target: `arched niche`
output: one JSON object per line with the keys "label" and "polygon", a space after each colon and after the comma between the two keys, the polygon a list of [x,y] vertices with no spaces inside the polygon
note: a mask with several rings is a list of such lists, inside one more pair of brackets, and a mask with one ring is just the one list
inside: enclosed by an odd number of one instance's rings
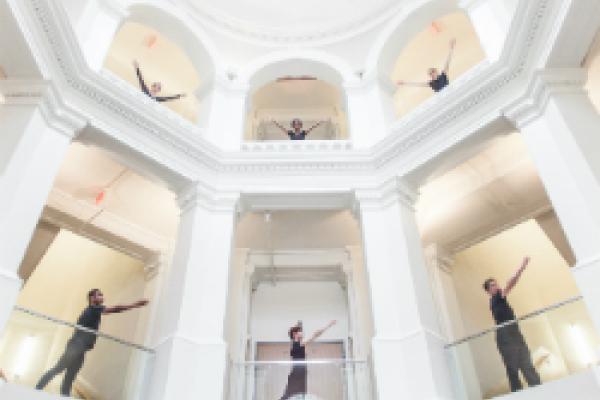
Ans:
{"label": "arched niche", "polygon": [[208,107],[203,96],[207,96],[208,91],[201,88],[213,86],[215,71],[214,60],[208,48],[200,38],[201,33],[189,27],[185,21],[165,8],[141,3],[134,3],[128,9],[128,17],[122,21],[114,37],[104,63],[105,68],[139,88],[139,84],[133,64],[134,60],[138,62],[146,83],[162,82],[162,95],[167,96],[180,93],[186,94],[184,98],[162,104],[194,123],[203,124],[198,116],[203,115],[201,108]]}
{"label": "arched niche", "polygon": [[304,123],[304,128],[308,128],[318,121],[325,121],[307,139],[344,139],[348,138],[346,97],[343,88],[344,83],[354,78],[349,68],[339,60],[324,54],[306,53],[304,54],[281,54],[269,56],[250,65],[240,76],[240,80],[248,82],[249,86],[244,139],[249,140],[288,140],[287,136],[271,123],[272,118],[288,128],[292,118],[300,118]]}
{"label": "arched niche", "polygon": [[[441,71],[448,58],[450,48],[449,44],[452,39],[456,39],[456,44],[452,57],[448,74],[451,82],[485,60],[485,53],[481,47],[478,37],[469,18],[464,12],[456,11],[435,19],[425,28],[415,35],[411,39],[398,54],[388,78],[394,83],[400,80],[412,82],[427,82],[429,78],[427,72],[429,68],[436,68]],[[419,87],[405,85],[397,86],[393,96],[394,108],[397,118],[407,114],[420,104],[436,94],[430,87]]]}

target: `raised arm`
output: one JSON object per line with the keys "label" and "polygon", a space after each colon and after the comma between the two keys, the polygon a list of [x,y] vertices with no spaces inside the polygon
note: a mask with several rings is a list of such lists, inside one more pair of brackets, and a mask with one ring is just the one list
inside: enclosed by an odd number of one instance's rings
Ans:
{"label": "raised arm", "polygon": [[303,341],[302,345],[305,345],[312,342],[322,335],[325,331],[337,323],[336,322],[335,320],[331,320],[333,321],[330,321],[328,325],[327,325],[321,329],[317,330],[308,340],[304,341]]}
{"label": "raised arm", "polygon": [[324,123],[324,121],[320,121],[318,122],[311,127],[306,131],[306,134],[308,134],[317,127],[323,123]]}
{"label": "raised arm", "polygon": [[447,74],[449,70],[449,68],[453,54],[456,42],[456,39],[452,38],[450,42],[450,47],[447,59],[445,64],[443,68],[443,72]]}
{"label": "raised arm", "polygon": [[108,306],[104,308],[103,313],[103,314],[107,314],[118,313],[130,310],[131,309],[142,307],[148,304],[148,300],[144,299],[128,305],[120,305]]}
{"label": "raised arm", "polygon": [[423,87],[427,87],[429,86],[429,82],[409,82],[401,80],[400,80],[396,82],[398,86],[408,86]]}
{"label": "raised arm", "polygon": [[150,95],[149,89],[148,88],[143,78],[141,71],[139,67],[139,63],[137,61],[133,61],[134,69],[135,67],[137,77],[139,82],[140,88],[146,95]]}
{"label": "raised arm", "polygon": [[271,121],[281,130],[286,134],[287,134],[288,130],[283,126],[281,124],[274,120]]}
{"label": "raised arm", "polygon": [[175,94],[177,95],[169,96],[160,96],[154,97],[154,101],[155,100],[158,102],[165,102],[179,99],[186,96],[186,94]]}
{"label": "raised arm", "polygon": [[515,272],[512,277],[508,280],[505,287],[502,291],[502,296],[507,296],[509,293],[514,287],[518,282],[522,274],[526,268],[530,260],[530,258],[529,257],[525,257],[522,262],[520,266]]}

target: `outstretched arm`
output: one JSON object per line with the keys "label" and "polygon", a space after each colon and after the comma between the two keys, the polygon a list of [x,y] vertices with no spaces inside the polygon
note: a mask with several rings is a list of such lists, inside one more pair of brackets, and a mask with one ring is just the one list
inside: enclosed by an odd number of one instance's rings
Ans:
{"label": "outstretched arm", "polygon": [[139,84],[141,89],[146,95],[150,95],[149,89],[148,88],[143,78],[141,71],[139,67],[139,63],[136,61],[134,61],[133,64],[136,71],[136,74],[138,78]]}
{"label": "outstretched arm", "polygon": [[316,331],[308,340],[304,341],[303,341],[302,345],[305,345],[312,342],[322,335],[325,331],[337,323],[333,319],[330,323],[323,328]]}
{"label": "outstretched arm", "polygon": [[154,101],[155,100],[158,102],[165,102],[179,99],[186,96],[186,94],[176,94],[178,95],[168,96],[160,96],[154,97]]}
{"label": "outstretched arm", "polygon": [[131,309],[142,307],[148,304],[148,300],[144,299],[128,305],[118,305],[107,307],[103,310],[103,314],[107,314],[118,313],[130,310]]}
{"label": "outstretched arm", "polygon": [[324,121],[320,121],[318,122],[311,127],[306,131],[306,134],[308,134],[317,127],[323,123],[324,123]]}
{"label": "outstretched arm", "polygon": [[395,83],[400,86],[408,86],[425,87],[429,86],[429,82],[409,82],[401,80],[400,80]]}
{"label": "outstretched arm", "polygon": [[512,277],[508,280],[504,289],[502,290],[502,294],[504,297],[508,295],[508,293],[512,290],[519,280],[522,274],[526,268],[528,264],[530,259],[529,257],[525,257],[522,262],[520,266],[515,272]]}
{"label": "outstretched arm", "polygon": [[450,63],[452,58],[456,42],[456,39],[453,38],[450,42],[450,48],[446,62],[443,68],[443,72],[447,74],[449,70]]}
{"label": "outstretched arm", "polygon": [[288,130],[283,126],[281,124],[274,120],[271,121],[281,130],[286,134],[287,134]]}

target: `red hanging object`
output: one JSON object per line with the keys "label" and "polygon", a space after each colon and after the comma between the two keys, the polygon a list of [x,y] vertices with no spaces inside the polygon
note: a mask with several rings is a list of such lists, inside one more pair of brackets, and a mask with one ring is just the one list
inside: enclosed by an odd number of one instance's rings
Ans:
{"label": "red hanging object", "polygon": [[101,190],[96,196],[95,199],[95,203],[97,206],[101,204],[104,200],[105,199],[106,191],[105,190]]}
{"label": "red hanging object", "polygon": [[157,36],[153,34],[151,34],[146,37],[144,41],[146,46],[149,48],[153,48],[157,41]]}

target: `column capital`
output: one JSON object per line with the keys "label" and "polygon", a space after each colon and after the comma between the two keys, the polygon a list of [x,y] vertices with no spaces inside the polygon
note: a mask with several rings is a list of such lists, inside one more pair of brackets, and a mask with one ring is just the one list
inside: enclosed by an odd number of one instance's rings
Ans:
{"label": "column capital", "polygon": [[0,92],[4,98],[4,104],[8,105],[37,106],[47,124],[60,133],[70,138],[74,138],[78,133],[87,123],[86,119],[79,113],[66,106],[55,85],[48,81],[42,80],[14,79],[9,79],[5,80],[0,80]]}
{"label": "column capital", "polygon": [[524,94],[517,100],[503,110],[503,114],[519,128],[527,125],[541,116],[545,109],[551,97],[558,94],[573,93],[585,93],[584,85],[588,76],[583,68],[555,68],[541,70],[534,72],[533,76]]}
{"label": "column capital", "polygon": [[429,264],[431,266],[437,267],[445,272],[450,273],[452,272],[452,268],[454,264],[454,258],[452,254],[445,248],[439,245],[434,243],[435,244],[430,244],[425,247],[424,252],[426,260]]}
{"label": "column capital", "polygon": [[198,207],[202,207],[210,211],[225,212],[232,212],[236,211],[239,203],[240,193],[235,191],[219,191],[199,181],[194,181],[177,194],[177,201],[180,207],[182,214],[193,208]]}
{"label": "column capital", "polygon": [[374,209],[386,207],[396,202],[399,202],[414,211],[414,206],[418,198],[417,192],[400,177],[395,177],[386,181],[382,184],[376,187],[355,189],[354,193],[355,199],[355,209]]}

